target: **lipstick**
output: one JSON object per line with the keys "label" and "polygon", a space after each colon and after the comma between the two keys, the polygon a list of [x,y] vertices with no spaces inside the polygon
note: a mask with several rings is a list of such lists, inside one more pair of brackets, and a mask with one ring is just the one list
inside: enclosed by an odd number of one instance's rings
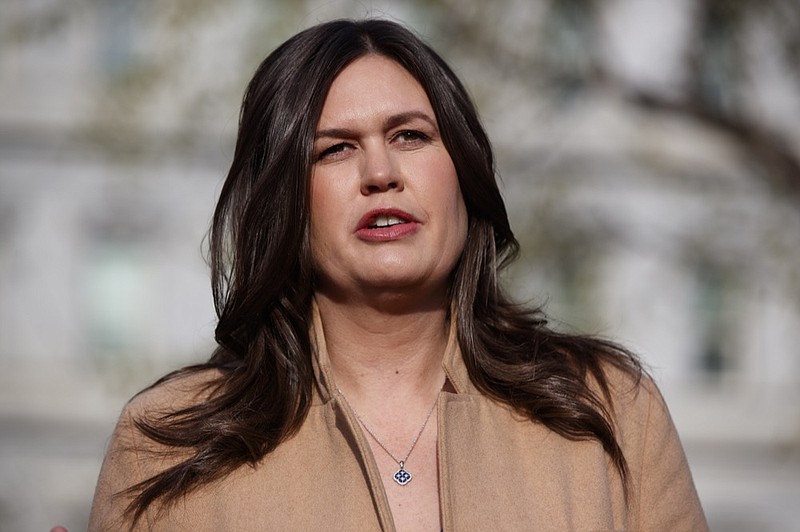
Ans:
{"label": "lipstick", "polygon": [[420,223],[414,216],[400,209],[392,208],[380,208],[369,211],[360,219],[355,232],[358,237],[363,240],[377,242],[383,242],[397,240],[414,234],[418,231]]}

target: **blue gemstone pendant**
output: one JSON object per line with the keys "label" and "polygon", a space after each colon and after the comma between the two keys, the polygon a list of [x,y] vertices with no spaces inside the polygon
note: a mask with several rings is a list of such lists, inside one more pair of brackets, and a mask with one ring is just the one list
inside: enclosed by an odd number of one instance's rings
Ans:
{"label": "blue gemstone pendant", "polygon": [[393,476],[393,480],[401,486],[405,486],[407,484],[412,480],[412,476],[409,472],[404,469],[404,463],[400,461],[400,468]]}

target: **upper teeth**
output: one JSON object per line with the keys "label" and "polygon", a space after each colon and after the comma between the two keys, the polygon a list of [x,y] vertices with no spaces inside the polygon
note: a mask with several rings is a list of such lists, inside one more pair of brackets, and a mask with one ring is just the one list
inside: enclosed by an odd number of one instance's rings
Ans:
{"label": "upper teeth", "polygon": [[376,217],[372,225],[375,227],[385,227],[389,226],[403,223],[403,220],[396,216],[392,215],[381,215]]}

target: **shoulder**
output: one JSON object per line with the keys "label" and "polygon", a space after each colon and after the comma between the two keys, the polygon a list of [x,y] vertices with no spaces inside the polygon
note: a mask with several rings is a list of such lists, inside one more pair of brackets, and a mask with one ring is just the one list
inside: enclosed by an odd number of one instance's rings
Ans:
{"label": "shoulder", "polygon": [[171,374],[135,395],[124,407],[119,417],[107,451],[107,459],[120,455],[129,459],[138,458],[145,452],[163,452],[161,446],[143,434],[141,428],[142,424],[149,425],[159,422],[165,418],[203,404],[212,397],[220,382],[221,371],[205,370]]}
{"label": "shoulder", "polygon": [[221,384],[222,372],[216,369],[206,369],[195,371],[182,370],[167,376],[135,395],[127,404],[123,410],[122,417],[144,417],[162,416],[203,403],[213,395],[217,387]]}
{"label": "shoulder", "polygon": [[617,437],[628,464],[637,525],[637,529],[662,528],[672,530],[708,530],[679,435],[661,391],[651,376],[644,372],[637,378],[622,370],[611,368],[606,371],[610,387],[612,403],[610,410],[613,417]]}
{"label": "shoulder", "polygon": [[[222,374],[215,370],[201,370],[174,374],[171,378],[164,379],[133,397],[123,409],[109,442],[96,487],[90,517],[89,530],[106,530],[131,528],[133,524],[127,509],[134,498],[130,491],[132,487],[181,460],[182,455],[146,437],[138,427],[137,422],[155,420],[185,408],[201,404],[211,395]],[[149,516],[138,522],[137,528],[148,528]]]}
{"label": "shoulder", "polygon": [[[176,461],[186,453],[186,449],[159,444],[150,436],[143,432],[143,427],[158,427],[164,423],[166,419],[177,415],[176,420],[185,412],[195,407],[200,407],[212,397],[221,380],[222,374],[219,370],[206,369],[197,371],[188,371],[184,370],[168,375],[137,394],[125,405],[116,424],[107,453],[106,459],[118,460],[129,467],[135,466],[139,472],[139,480],[149,477]],[[171,459],[165,460],[152,460],[154,456]]]}
{"label": "shoulder", "polygon": [[607,407],[617,429],[621,432],[622,440],[628,439],[634,435],[655,428],[661,431],[675,431],[667,405],[656,382],[650,374],[644,370],[639,371],[623,369],[610,364],[604,364],[603,370],[608,386],[609,394]]}
{"label": "shoulder", "polygon": [[639,370],[604,362],[602,370],[608,393],[605,392],[596,380],[588,384],[606,410],[605,414],[612,424],[618,444],[632,469],[645,458],[643,454],[656,442],[671,441],[674,447],[680,447],[680,440],[665,400],[656,382],[650,374],[644,369]]}

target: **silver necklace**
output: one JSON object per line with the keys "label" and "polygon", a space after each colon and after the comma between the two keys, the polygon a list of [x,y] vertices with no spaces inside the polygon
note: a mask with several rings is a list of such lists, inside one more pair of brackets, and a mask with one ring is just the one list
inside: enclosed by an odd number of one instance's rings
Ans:
{"label": "silver necklace", "polygon": [[438,394],[427,415],[422,425],[413,440],[410,448],[403,459],[398,459],[381,441],[354,409],[340,389],[337,389],[339,393],[347,404],[359,422],[367,432],[386,453],[399,465],[399,469],[394,473],[392,477],[395,482],[401,486],[407,485],[413,478],[411,474],[405,467],[405,463],[413,451],[430,418],[435,407],[438,402]]}

